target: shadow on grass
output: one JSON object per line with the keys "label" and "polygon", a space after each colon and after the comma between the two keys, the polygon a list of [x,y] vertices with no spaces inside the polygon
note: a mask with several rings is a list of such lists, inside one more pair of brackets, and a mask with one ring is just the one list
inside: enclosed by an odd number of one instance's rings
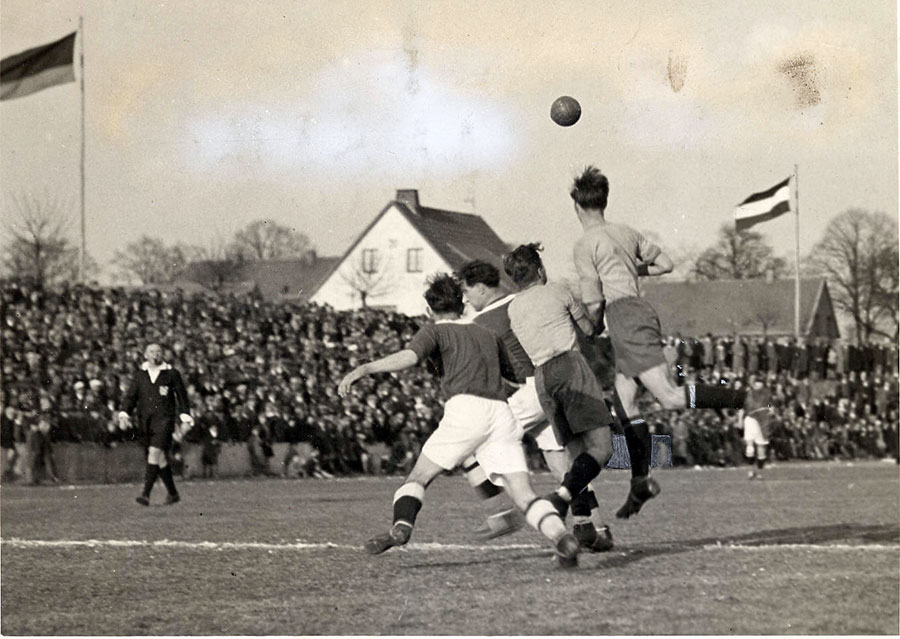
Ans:
{"label": "shadow on grass", "polygon": [[746,534],[718,536],[651,544],[617,547],[615,551],[604,558],[596,568],[601,569],[623,566],[641,560],[658,556],[684,553],[708,546],[723,545],[758,546],[803,544],[827,546],[832,543],[842,543],[863,546],[867,544],[900,542],[900,525],[894,524],[865,525],[861,524],[835,524],[826,526],[796,527],[751,532]]}
{"label": "shadow on grass", "polygon": [[[708,546],[723,545],[757,546],[802,544],[827,546],[831,543],[840,543],[861,545],[881,543],[900,543],[900,525],[894,524],[867,525],[857,524],[836,524],[823,526],[785,528],[734,535],[719,536],[631,546],[617,546],[612,552],[593,555],[587,553],[583,556],[594,556],[601,560],[596,566],[589,566],[591,570],[621,567],[639,561],[659,556],[686,553]],[[512,562],[553,554],[549,549],[530,552],[520,552],[454,561],[415,563],[407,565],[406,569],[466,566]]]}

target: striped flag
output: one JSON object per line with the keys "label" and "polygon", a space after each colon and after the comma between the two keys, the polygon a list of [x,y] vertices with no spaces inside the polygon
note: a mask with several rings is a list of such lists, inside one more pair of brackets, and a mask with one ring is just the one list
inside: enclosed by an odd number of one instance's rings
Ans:
{"label": "striped flag", "polygon": [[73,61],[74,45],[77,32],[73,32],[58,41],[30,49],[3,59],[0,63],[0,101],[22,97],[56,85],[75,81]]}
{"label": "striped flag", "polygon": [[790,177],[771,188],[751,195],[735,208],[734,215],[736,231],[740,232],[748,229],[758,223],[772,219],[790,211]]}

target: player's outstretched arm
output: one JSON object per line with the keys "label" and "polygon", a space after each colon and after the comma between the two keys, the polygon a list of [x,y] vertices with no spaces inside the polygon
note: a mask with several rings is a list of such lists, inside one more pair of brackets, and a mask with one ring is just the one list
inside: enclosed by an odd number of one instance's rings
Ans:
{"label": "player's outstretched arm", "polygon": [[365,376],[378,373],[399,371],[414,366],[418,361],[418,357],[415,352],[409,349],[404,349],[380,359],[358,366],[349,372],[340,382],[338,388],[338,392],[341,397],[346,396],[352,384],[359,379]]}

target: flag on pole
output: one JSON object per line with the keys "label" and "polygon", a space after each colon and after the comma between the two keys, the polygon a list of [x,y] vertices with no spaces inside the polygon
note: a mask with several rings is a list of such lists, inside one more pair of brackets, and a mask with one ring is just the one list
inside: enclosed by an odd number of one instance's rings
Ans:
{"label": "flag on pole", "polygon": [[735,208],[734,215],[736,231],[740,232],[748,229],[758,223],[772,219],[790,211],[790,177],[767,190],[751,195]]}
{"label": "flag on pole", "polygon": [[73,32],[58,41],[30,49],[3,59],[0,63],[0,100],[19,98],[56,85],[74,81],[74,45],[77,32]]}

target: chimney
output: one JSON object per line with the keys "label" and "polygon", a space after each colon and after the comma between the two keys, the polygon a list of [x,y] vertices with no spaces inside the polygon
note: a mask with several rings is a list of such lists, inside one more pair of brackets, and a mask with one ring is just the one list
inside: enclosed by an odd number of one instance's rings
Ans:
{"label": "chimney", "polygon": [[415,189],[398,189],[396,193],[396,201],[397,201],[405,205],[414,213],[418,213],[419,205],[418,191]]}

